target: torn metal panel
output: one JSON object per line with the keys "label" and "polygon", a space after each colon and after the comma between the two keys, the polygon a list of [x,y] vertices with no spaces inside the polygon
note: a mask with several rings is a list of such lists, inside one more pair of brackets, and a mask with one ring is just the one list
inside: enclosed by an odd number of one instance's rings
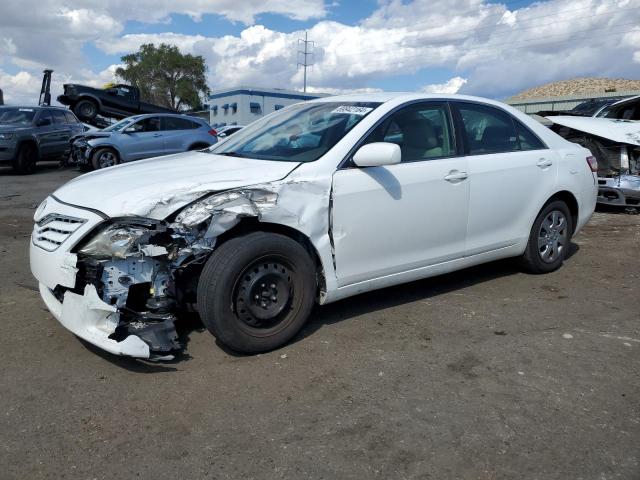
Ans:
{"label": "torn metal panel", "polygon": [[547,117],[553,124],[564,126],[577,131],[586,133],[620,143],[640,146],[640,122],[636,121],[607,118],[579,117],[564,116]]}

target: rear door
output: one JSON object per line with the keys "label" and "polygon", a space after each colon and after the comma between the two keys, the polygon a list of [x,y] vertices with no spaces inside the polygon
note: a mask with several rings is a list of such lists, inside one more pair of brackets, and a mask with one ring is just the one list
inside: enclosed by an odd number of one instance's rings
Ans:
{"label": "rear door", "polygon": [[55,143],[53,149],[53,156],[62,156],[68,148],[72,132],[71,126],[68,122],[64,110],[60,109],[51,109],[50,111],[53,118],[55,137]]}
{"label": "rear door", "polygon": [[49,121],[48,125],[38,126],[35,127],[39,146],[39,150],[41,157],[50,157],[55,155],[56,145],[58,138],[57,126],[54,124],[54,120],[49,110],[45,109],[41,109],[38,114],[35,125],[36,125],[41,121]]}
{"label": "rear door", "polygon": [[134,160],[165,155],[163,133],[161,130],[161,124],[160,117],[156,116],[150,116],[137,121],[125,129],[120,138],[121,146],[121,152],[127,160]]}
{"label": "rear door", "polygon": [[165,153],[168,154],[183,152],[187,150],[189,146],[197,141],[196,129],[202,125],[188,119],[175,116],[166,116],[162,118],[164,145]]}
{"label": "rear door", "polygon": [[459,132],[462,132],[467,156],[470,185],[469,214],[466,255],[469,256],[514,245],[530,234],[530,212],[541,204],[556,180],[558,162],[555,154],[531,131],[505,111],[490,105],[468,102],[453,102]]}

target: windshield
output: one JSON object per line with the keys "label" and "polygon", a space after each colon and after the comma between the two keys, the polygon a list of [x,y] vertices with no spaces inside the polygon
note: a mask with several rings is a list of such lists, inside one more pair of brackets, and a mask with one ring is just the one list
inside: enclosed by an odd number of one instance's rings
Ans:
{"label": "windshield", "polygon": [[28,108],[17,108],[13,107],[9,108],[5,107],[0,107],[0,124],[11,125],[18,125],[25,126],[31,124],[35,115],[35,110]]}
{"label": "windshield", "polygon": [[380,103],[366,102],[309,102],[290,106],[271,115],[253,125],[236,132],[230,139],[211,149],[211,153],[233,156],[278,161],[311,162],[316,160],[327,152]]}
{"label": "windshield", "polygon": [[128,125],[132,122],[135,121],[136,117],[130,117],[122,120],[103,129],[102,131],[120,131],[122,130]]}

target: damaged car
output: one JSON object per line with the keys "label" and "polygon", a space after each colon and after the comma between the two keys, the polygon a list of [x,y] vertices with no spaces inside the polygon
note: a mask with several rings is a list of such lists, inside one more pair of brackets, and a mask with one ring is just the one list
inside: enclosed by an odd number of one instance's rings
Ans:
{"label": "damaged car", "polygon": [[70,139],[70,156],[66,163],[86,169],[100,169],[131,161],[207,148],[217,142],[217,134],[204,119],[177,114],[152,114],[128,117],[102,130],[88,131]]}
{"label": "damaged car", "polygon": [[175,324],[188,312],[197,312],[205,326],[224,346],[241,353],[265,352],[282,346],[299,332],[315,307],[368,291],[428,277],[507,257],[515,257],[530,272],[543,273],[558,269],[566,257],[571,237],[585,225],[594,210],[596,197],[595,162],[587,149],[567,141],[519,111],[498,102],[467,96],[379,93],[322,98],[283,108],[253,123],[210,149],[112,167],[77,177],[47,197],[35,211],[29,261],[45,304],[60,323],[79,337],[111,353],[146,359],[169,359],[182,350]]}
{"label": "damaged car", "polygon": [[551,129],[568,140],[583,146],[591,151],[598,163],[598,203],[624,207],[630,212],[637,212],[640,207],[640,97],[632,97],[606,106],[599,110],[594,117],[560,116],[550,116],[546,118],[553,123]]}

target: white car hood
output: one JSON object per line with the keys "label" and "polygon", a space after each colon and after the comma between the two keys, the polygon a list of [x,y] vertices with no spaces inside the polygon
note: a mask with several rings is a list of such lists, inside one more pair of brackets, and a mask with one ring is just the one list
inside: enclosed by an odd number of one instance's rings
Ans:
{"label": "white car hood", "polygon": [[100,211],[110,217],[129,216],[133,215],[157,219],[162,219],[189,203],[210,192],[223,190],[268,182],[282,179],[298,166],[299,162],[282,162],[223,156],[199,152],[189,152],[180,154],[144,160],[108,168],[83,175],[69,182],[54,192],[56,198],[67,203]]}
{"label": "white car hood", "polygon": [[587,133],[617,142],[640,146],[640,121],[621,120],[617,119],[585,117],[565,116],[550,116],[546,118],[556,124],[568,127],[572,129]]}

